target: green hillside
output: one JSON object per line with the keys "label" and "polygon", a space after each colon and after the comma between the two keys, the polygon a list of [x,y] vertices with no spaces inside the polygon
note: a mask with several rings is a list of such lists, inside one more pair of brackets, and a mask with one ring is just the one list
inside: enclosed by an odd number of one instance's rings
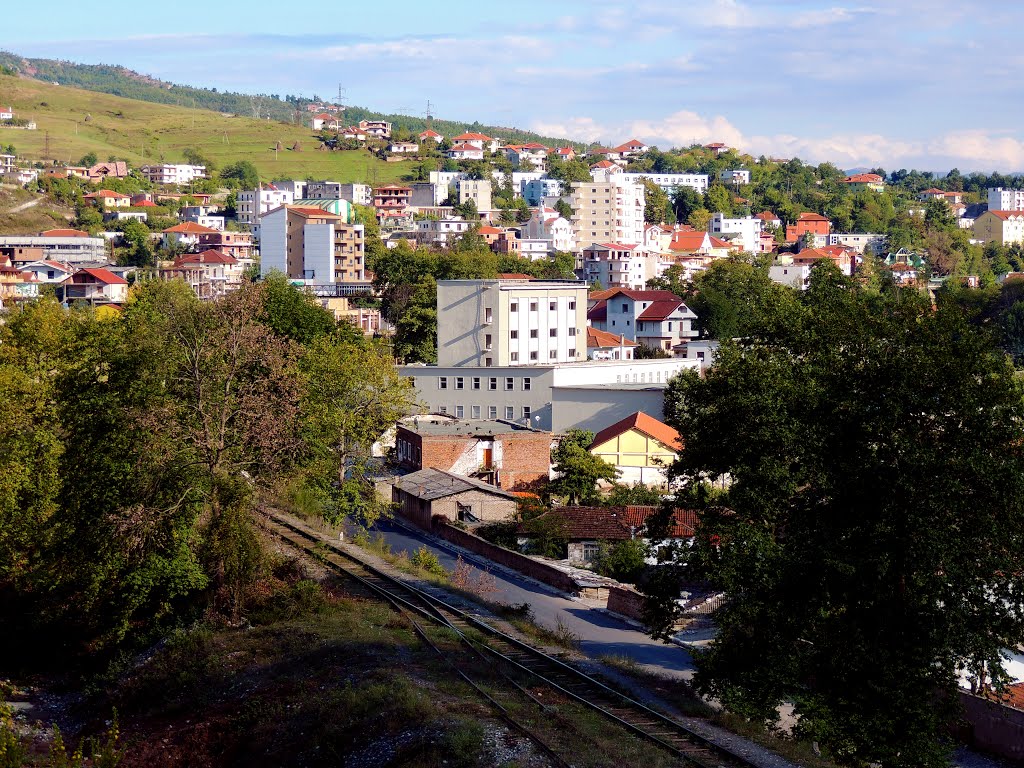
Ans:
{"label": "green hillside", "polygon": [[[319,143],[308,128],[266,119],[260,120],[240,116],[230,117],[214,111],[141,101],[62,86],[22,77],[0,75],[0,103],[12,105],[17,115],[37,122],[38,130],[0,129],[0,145],[14,144],[18,155],[32,161],[74,163],[90,151],[103,161],[114,155],[135,165],[161,161],[183,162],[185,149],[196,149],[219,167],[241,160],[252,161],[264,179],[313,177],[348,182],[382,183],[399,179],[413,165],[413,161],[386,163],[364,150],[332,152],[315,151]],[[295,142],[301,142],[302,152],[290,151]],[[279,141],[284,148],[279,153],[273,150]]]}

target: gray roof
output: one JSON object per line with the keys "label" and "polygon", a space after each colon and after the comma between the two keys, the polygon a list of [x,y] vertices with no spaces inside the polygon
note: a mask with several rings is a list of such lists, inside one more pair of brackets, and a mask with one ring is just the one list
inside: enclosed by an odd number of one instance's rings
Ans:
{"label": "gray roof", "polygon": [[522,432],[542,434],[542,432],[531,427],[518,424],[505,420],[464,420],[434,417],[414,417],[398,423],[401,428],[423,435],[458,436],[481,437]]}
{"label": "gray roof", "polygon": [[431,468],[426,468],[401,477],[394,482],[394,486],[411,495],[421,499],[430,501],[471,490],[480,490],[512,500],[516,499],[512,494],[480,481]]}

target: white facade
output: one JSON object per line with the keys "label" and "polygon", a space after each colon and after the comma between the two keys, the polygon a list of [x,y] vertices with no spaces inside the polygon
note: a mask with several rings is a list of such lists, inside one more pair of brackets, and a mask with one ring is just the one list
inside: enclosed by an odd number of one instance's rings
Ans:
{"label": "white facade", "polygon": [[463,171],[431,171],[428,178],[431,183],[440,186],[448,188],[452,186],[458,179],[468,178],[468,174]]}
{"label": "white facade", "polygon": [[255,233],[258,228],[259,217],[280,206],[290,204],[294,201],[293,192],[274,188],[260,188],[260,189],[240,191],[237,196],[236,210],[238,222],[248,228]]}
{"label": "white facade", "polygon": [[604,180],[610,178],[636,183],[643,179],[649,180],[666,192],[670,193],[675,189],[681,187],[689,187],[702,194],[708,191],[709,185],[709,177],[705,174],[675,173],[642,173],[613,171],[609,174],[608,169],[593,169],[591,173],[595,180]]}
{"label": "white facade", "polygon": [[589,283],[598,283],[604,288],[621,288],[641,290],[646,286],[647,281],[660,276],[668,266],[660,254],[643,247],[623,244],[592,244],[583,250],[583,263],[584,279]]}
{"label": "white facade", "polygon": [[[639,343],[644,343],[670,351],[680,343],[695,338],[699,334],[695,325],[698,316],[679,299],[666,291],[639,290],[634,293],[624,292],[615,294],[606,300],[606,318],[601,329]],[[669,302],[674,302],[680,302],[673,308]],[[656,310],[655,316],[651,317],[651,312]]]}
{"label": "white facade", "polygon": [[788,286],[797,290],[805,290],[809,283],[810,272],[812,265],[808,264],[773,264],[769,269],[769,275],[770,279],[777,283]]}
{"label": "white facade", "polygon": [[549,241],[548,251],[556,251],[573,252],[576,247],[575,232],[570,222],[549,209],[539,208],[532,215],[530,219],[523,227],[523,235],[524,239]]}
{"label": "white facade", "polygon": [[458,179],[455,183],[458,202],[462,204],[472,200],[478,211],[490,210],[492,206],[491,196],[492,190],[491,180]]}
{"label": "white facade", "polygon": [[169,185],[186,185],[197,179],[206,178],[206,170],[205,166],[186,164],[164,164],[160,165],[150,165],[144,166],[139,170],[151,183]]}
{"label": "white facade", "polygon": [[308,182],[304,180],[275,180],[272,185],[280,191],[285,191],[290,193],[293,200],[302,199],[306,197],[306,191]]}
{"label": "white facade", "polygon": [[739,169],[729,169],[720,171],[719,176],[719,180],[724,183],[736,185],[745,185],[750,183],[751,176],[749,170]]}
{"label": "white facade", "polygon": [[519,257],[534,261],[548,260],[551,252],[551,240],[539,239],[519,238]]}
{"label": "white facade", "polygon": [[828,245],[839,245],[855,249],[859,253],[871,252],[876,255],[884,254],[886,248],[887,240],[886,235],[870,233],[831,233],[828,237]]}
{"label": "white facade", "polygon": [[260,259],[261,277],[265,277],[273,271],[277,271],[287,275],[288,271],[287,258],[287,208],[281,207],[262,216],[259,222],[260,236]]}
{"label": "white facade", "polygon": [[988,191],[988,210],[995,210],[1018,211],[1024,210],[1024,189],[989,188]]}
{"label": "white facade", "polygon": [[429,219],[417,221],[417,239],[419,243],[437,246],[447,246],[453,238],[461,236],[469,230],[471,223],[459,218],[449,218],[437,220]]}
{"label": "white facade", "polygon": [[760,250],[760,238],[763,221],[754,217],[730,218],[719,212],[715,212],[712,216],[707,230],[713,235],[721,237],[728,236],[731,241],[738,244],[744,251],[755,253]]}

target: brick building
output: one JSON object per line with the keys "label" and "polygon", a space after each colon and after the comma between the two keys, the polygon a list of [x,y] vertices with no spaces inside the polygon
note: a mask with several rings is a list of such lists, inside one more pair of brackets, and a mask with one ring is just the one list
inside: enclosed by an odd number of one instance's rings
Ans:
{"label": "brick building", "polygon": [[[551,438],[550,433],[509,421],[477,418],[468,420],[437,415],[414,418],[398,425],[396,433],[396,452],[402,467],[415,470],[432,468],[479,480],[506,490],[527,488],[549,479]],[[462,386],[472,386],[472,380]]]}
{"label": "brick building", "polygon": [[829,219],[822,215],[810,212],[801,212],[794,223],[786,226],[785,242],[795,242],[805,235],[809,234],[827,238],[831,231],[831,223]]}
{"label": "brick building", "polygon": [[429,531],[434,516],[439,516],[451,521],[459,521],[468,524],[509,520],[516,513],[517,501],[513,495],[477,480],[434,469],[427,468],[396,479],[392,487],[392,501],[399,506],[399,514]]}

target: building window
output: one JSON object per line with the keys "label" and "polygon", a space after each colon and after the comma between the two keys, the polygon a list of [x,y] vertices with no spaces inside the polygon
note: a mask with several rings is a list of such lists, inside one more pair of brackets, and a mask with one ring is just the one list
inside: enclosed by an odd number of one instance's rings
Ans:
{"label": "building window", "polygon": [[531,406],[523,406],[522,411],[522,415],[524,419],[528,420],[531,416]]}
{"label": "building window", "polygon": [[530,361],[534,361],[538,360],[538,355],[537,351],[531,351],[530,354]]}
{"label": "building window", "polygon": [[518,362],[518,352],[510,352],[510,362]]}
{"label": "building window", "polygon": [[532,381],[530,377],[524,377],[523,382],[523,391],[530,391],[531,389]]}
{"label": "building window", "polygon": [[464,522],[478,522],[478,518],[473,514],[473,508],[471,504],[465,504],[461,502],[456,502],[457,508],[457,516],[459,521]]}
{"label": "building window", "polygon": [[530,311],[535,313],[538,309],[538,301],[534,300],[530,300]]}
{"label": "building window", "polygon": [[599,556],[601,548],[599,543],[595,542],[583,542],[582,547],[582,557],[585,562],[590,562],[594,560]]}
{"label": "building window", "polygon": [[493,406],[488,406],[488,419],[497,419],[497,406]]}
{"label": "building window", "polygon": [[472,388],[475,390],[481,390],[481,377],[473,377],[472,382]]}
{"label": "building window", "polygon": [[510,333],[510,339],[518,339],[518,330],[511,330]]}
{"label": "building window", "polygon": [[481,416],[481,406],[477,405],[473,405],[471,408],[471,415],[473,419],[479,419]]}
{"label": "building window", "polygon": [[553,328],[549,329],[549,337],[554,339],[557,335],[557,330],[558,329]]}
{"label": "building window", "polygon": [[464,390],[464,377],[455,377],[455,390]]}
{"label": "building window", "polygon": [[514,407],[510,405],[505,405],[505,419],[511,420],[514,419]]}
{"label": "building window", "polygon": [[556,359],[557,355],[557,350],[550,350],[549,353],[549,359]]}
{"label": "building window", "polygon": [[447,407],[445,406],[440,406],[439,408],[439,412],[442,416],[447,414]]}
{"label": "building window", "polygon": [[576,308],[576,304],[575,300],[570,300],[568,304],[568,309],[571,310],[575,310]]}
{"label": "building window", "polygon": [[571,337],[575,337],[577,329],[574,327],[570,327],[569,330],[568,335]]}
{"label": "building window", "polygon": [[491,357],[487,357],[486,359],[485,357],[485,367],[490,367],[493,365],[493,361]]}
{"label": "building window", "polygon": [[621,311],[624,313],[628,313],[628,304],[626,303],[622,303],[621,307],[622,307]]}
{"label": "building window", "polygon": [[488,384],[488,389],[492,391],[497,390],[497,384],[498,380],[497,377],[489,377]]}
{"label": "building window", "polygon": [[464,418],[464,405],[457,405],[455,414],[457,418]]}
{"label": "building window", "polygon": [[443,376],[438,378],[438,389],[444,390],[448,388],[448,378]]}
{"label": "building window", "polygon": [[574,348],[570,348],[569,351],[569,357],[571,358],[575,358],[576,354],[576,350]]}
{"label": "building window", "polygon": [[538,338],[538,330],[536,329],[531,329],[530,332],[530,338],[534,339]]}
{"label": "building window", "polygon": [[504,390],[512,390],[514,387],[514,377],[506,377],[505,380]]}
{"label": "building window", "polygon": [[493,320],[492,308],[485,308],[484,313],[484,322],[487,324],[491,324]]}
{"label": "building window", "polygon": [[668,330],[670,333],[673,329],[673,324],[670,320],[668,323]]}
{"label": "building window", "polygon": [[549,304],[549,310],[554,312],[557,308],[557,302],[555,301],[550,301]]}
{"label": "building window", "polygon": [[510,305],[510,312],[518,312],[518,302],[511,302]]}

